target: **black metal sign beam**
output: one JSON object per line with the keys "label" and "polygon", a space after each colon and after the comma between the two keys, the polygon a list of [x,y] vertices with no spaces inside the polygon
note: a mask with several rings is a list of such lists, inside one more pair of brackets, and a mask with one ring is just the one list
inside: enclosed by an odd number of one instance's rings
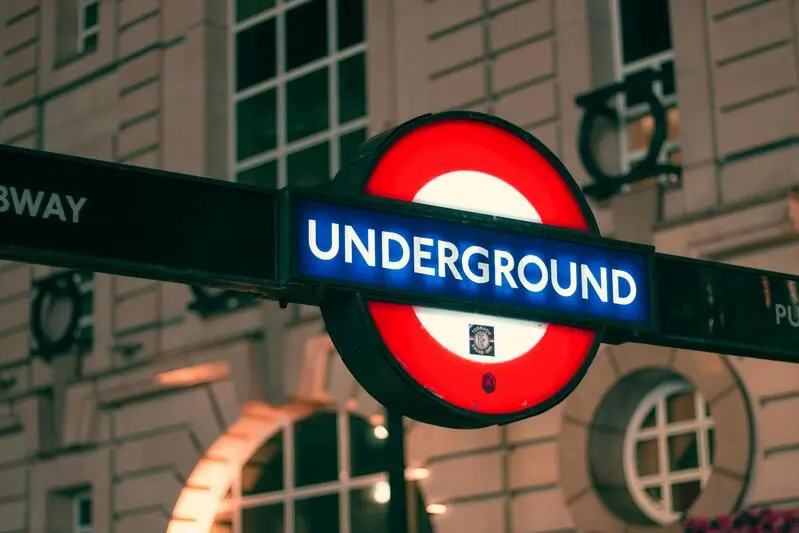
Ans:
{"label": "black metal sign beam", "polygon": [[[278,250],[294,250],[294,244],[278,241],[295,239],[281,193],[224,182],[0,145],[0,258],[8,259],[251,292],[276,299],[311,303],[327,282],[280,284],[280,280],[291,281],[300,259],[290,252],[282,256],[283,266],[279,269]],[[799,277],[653,253],[654,274],[650,279],[651,322],[645,327],[621,324],[608,330],[605,342],[638,342],[774,360],[799,362]],[[630,244],[600,239],[606,248],[598,254],[609,257],[623,252]],[[442,223],[467,214],[438,210],[427,214],[431,222]],[[453,297],[442,294],[428,298],[431,305],[458,309]],[[372,202],[378,211],[396,211],[388,201]],[[321,201],[341,205],[342,201],[317,195]],[[543,309],[530,309],[519,316],[534,316]],[[405,204],[403,212],[410,216],[412,209]],[[362,282],[355,290],[368,289]],[[286,227],[280,228],[281,216]]]}
{"label": "black metal sign beam", "polygon": [[657,305],[660,329],[656,332],[642,332],[636,337],[627,339],[658,345],[771,360],[799,362],[799,277],[778,273],[668,255],[655,254]]}
{"label": "black metal sign beam", "polygon": [[276,192],[246,187],[217,180],[205,179],[129,166],[5,146],[0,146],[0,258],[69,267],[183,283],[195,283],[267,294],[276,288],[277,267],[276,258],[278,198]]}

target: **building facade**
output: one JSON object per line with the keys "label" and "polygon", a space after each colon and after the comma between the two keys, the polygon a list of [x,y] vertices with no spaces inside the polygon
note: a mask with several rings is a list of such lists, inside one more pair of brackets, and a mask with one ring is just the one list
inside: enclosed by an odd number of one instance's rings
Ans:
{"label": "building facade", "polygon": [[[2,0],[0,36],[0,142],[271,187],[322,183],[363,139],[421,113],[457,108],[490,112],[520,125],[550,146],[583,185],[588,182],[575,145],[582,113],[574,97],[652,67],[663,73],[655,88],[668,108],[668,139],[660,157],[683,166],[682,178],[654,176],[593,207],[605,235],[657,245],[659,251],[797,273],[799,213],[793,189],[799,181],[799,0],[194,0]],[[266,302],[181,285],[6,262],[0,266],[0,533],[372,532],[384,530],[387,490],[382,446],[387,435],[380,406],[358,387],[337,357],[315,308]],[[564,403],[544,415],[507,426],[471,431],[447,430],[410,422],[406,426],[409,491],[419,533],[678,530],[682,514],[709,515],[753,505],[783,506],[799,503],[799,365],[628,344],[603,347],[584,381]],[[620,97],[614,104],[623,120],[595,141],[607,168],[627,169],[641,159],[654,125],[645,105]],[[69,279],[83,294],[75,341],[68,352],[50,358],[31,332],[35,327],[57,338],[72,311],[36,299],[53,279]]]}

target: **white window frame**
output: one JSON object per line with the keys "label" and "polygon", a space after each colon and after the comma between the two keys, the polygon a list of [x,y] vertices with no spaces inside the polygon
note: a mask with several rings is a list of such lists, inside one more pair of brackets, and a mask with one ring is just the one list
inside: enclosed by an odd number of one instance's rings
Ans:
{"label": "white window frame", "polygon": [[293,533],[295,529],[295,516],[293,503],[298,500],[333,494],[338,494],[339,510],[339,533],[351,533],[350,516],[350,492],[355,489],[374,488],[379,486],[384,491],[388,481],[386,472],[355,477],[351,477],[350,456],[349,423],[351,413],[339,410],[336,414],[337,419],[339,480],[301,487],[296,487],[294,481],[294,455],[295,451],[294,424],[299,422],[283,422],[280,428],[283,433],[283,490],[269,493],[245,496],[241,494],[241,472],[237,471],[234,475],[229,498],[221,503],[218,514],[231,514],[231,533],[242,533],[242,509],[278,504],[283,504],[284,533]]}
{"label": "white window frame", "polygon": [[93,533],[93,524],[87,525],[80,525],[80,506],[82,502],[87,501],[92,502],[92,495],[90,490],[86,490],[74,495],[72,498],[73,531],[73,533]]}
{"label": "white window frame", "polygon": [[[671,488],[673,484],[695,481],[699,481],[703,490],[712,471],[709,431],[715,427],[713,417],[707,414],[707,404],[704,398],[685,380],[672,380],[659,385],[646,395],[634,412],[624,437],[623,448],[623,460],[625,480],[634,501],[641,511],[658,524],[665,525],[673,523],[682,515],[674,510]],[[697,434],[698,468],[673,472],[669,470],[668,436],[691,434]],[[642,477],[638,476],[637,453],[637,442],[657,439],[659,473]],[[667,420],[667,399],[674,394],[693,393],[695,418],[687,421],[671,422]],[[655,411],[655,426],[647,428],[640,427],[653,407]],[[645,491],[651,488],[660,488],[662,504],[653,500]]]}
{"label": "white window frame", "polygon": [[[336,0],[327,0],[328,20],[328,55],[287,73],[285,65],[285,13],[312,0],[279,1],[276,6],[241,22],[236,21],[236,0],[229,0],[228,7],[230,26],[228,49],[230,70],[229,85],[231,126],[229,136],[229,167],[231,171],[231,181],[235,181],[238,174],[274,160],[277,165],[277,188],[285,187],[288,183],[287,170],[287,157],[291,154],[327,141],[329,145],[329,169],[336,172],[340,165],[339,149],[341,136],[369,127],[369,113],[362,117],[344,124],[339,124],[338,116],[339,84],[338,68],[340,62],[350,57],[367,52],[367,37],[365,32],[364,41],[341,51],[337,50],[338,38]],[[328,66],[329,129],[290,143],[285,138],[286,120],[286,83],[325,66]],[[236,90],[236,36],[238,32],[272,18],[276,19],[276,77],[241,91]],[[276,110],[277,148],[240,161],[237,160],[237,123],[236,106],[239,101],[274,88],[276,92]],[[368,0],[364,0],[364,5],[368,10]],[[366,87],[368,92],[368,70]]]}
{"label": "white window frame", "polygon": [[[627,76],[636,72],[649,68],[659,69],[668,62],[674,62],[675,58],[673,49],[650,56],[625,65],[623,58],[623,44],[620,0],[611,0],[611,24],[613,43],[613,51],[614,73],[617,81],[622,81]],[[633,164],[643,158],[646,154],[646,149],[630,152],[628,148],[628,123],[649,113],[646,103],[628,108],[623,94],[616,96],[614,103],[620,118],[619,139],[619,159],[622,172],[628,172]],[[653,87],[655,94],[663,103],[667,109],[677,106],[677,94],[664,96],[662,83],[658,80],[654,82]],[[659,156],[661,160],[665,160],[674,150],[680,147],[679,140],[666,140]],[[661,176],[661,183],[666,183],[669,177]],[[625,185],[621,190],[626,191],[630,190],[630,185]]]}
{"label": "white window frame", "polygon": [[88,37],[97,36],[99,42],[99,28],[100,30],[99,17],[96,25],[84,29],[85,15],[86,9],[92,5],[97,4],[98,14],[98,18],[99,16],[99,0],[79,0],[78,17],[78,52],[83,54],[86,50],[86,44]]}

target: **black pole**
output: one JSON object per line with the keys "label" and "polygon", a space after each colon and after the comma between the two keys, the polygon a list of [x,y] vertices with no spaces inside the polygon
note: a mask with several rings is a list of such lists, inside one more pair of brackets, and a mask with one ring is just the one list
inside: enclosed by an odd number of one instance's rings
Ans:
{"label": "black pole", "polygon": [[387,423],[388,437],[386,445],[390,493],[391,497],[388,504],[388,533],[408,533],[408,516],[407,495],[405,477],[405,446],[403,418],[398,412],[387,411]]}

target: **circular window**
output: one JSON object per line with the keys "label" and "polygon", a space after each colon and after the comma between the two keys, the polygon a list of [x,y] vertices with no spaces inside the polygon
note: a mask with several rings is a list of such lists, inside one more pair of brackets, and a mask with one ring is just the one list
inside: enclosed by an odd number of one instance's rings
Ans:
{"label": "circular window", "polygon": [[664,525],[675,522],[685,513],[699,496],[710,476],[713,459],[714,437],[714,424],[707,402],[686,380],[673,378],[657,386],[642,399],[633,413],[623,439],[623,465],[626,484],[635,503],[653,522]]}
{"label": "circular window", "polygon": [[598,495],[615,515],[627,523],[641,525],[668,525],[678,521],[697,499],[710,477],[714,443],[714,424],[706,401],[685,378],[670,370],[651,368],[629,374],[615,384],[601,402],[591,426],[588,451],[592,480]]}
{"label": "circular window", "polygon": [[726,357],[692,351],[630,344],[603,347],[581,385],[565,402],[558,442],[560,480],[565,500],[577,530],[619,531],[637,529],[653,531],[674,531],[680,529],[681,517],[710,515],[733,510],[740,505],[753,460],[752,423],[750,403]]}

